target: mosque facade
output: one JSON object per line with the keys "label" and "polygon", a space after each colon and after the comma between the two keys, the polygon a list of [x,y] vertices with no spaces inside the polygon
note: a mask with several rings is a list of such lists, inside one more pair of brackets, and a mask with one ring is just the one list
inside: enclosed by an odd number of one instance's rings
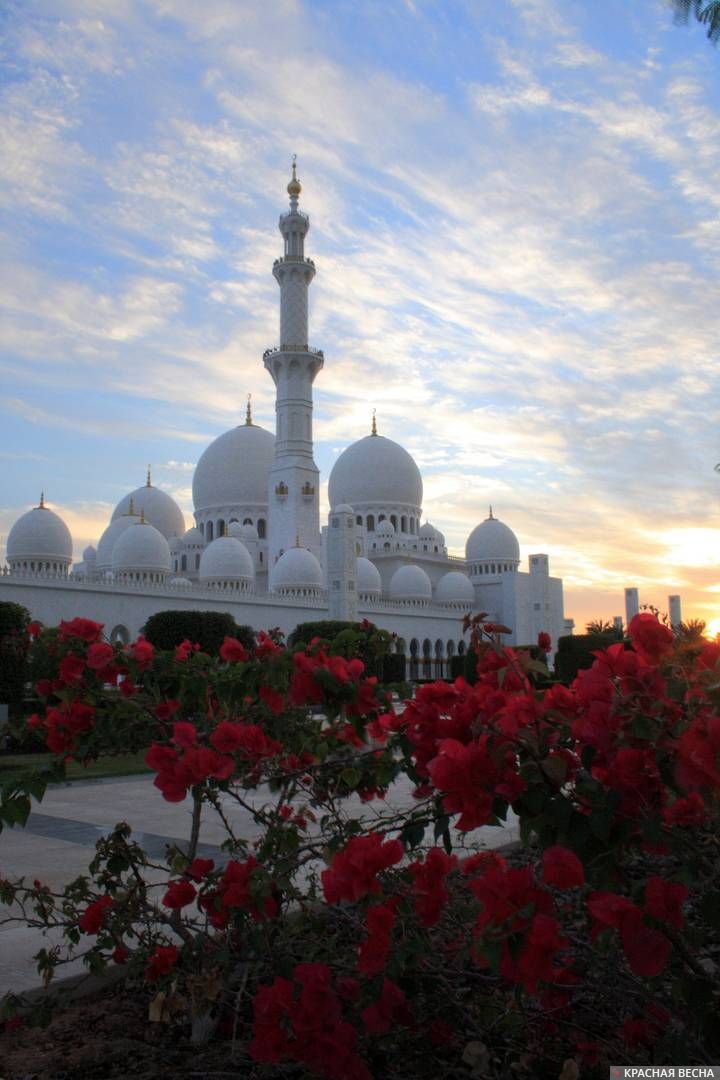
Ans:
{"label": "mosque facade", "polygon": [[329,477],[330,512],[326,523],[320,521],[319,472],[313,454],[313,385],[324,364],[323,352],[308,345],[308,293],[316,271],[304,248],[310,217],[298,208],[301,189],[294,163],[287,210],[279,219],[284,251],[271,268],[280,290],[279,346],[264,351],[263,362],[276,387],[276,434],[253,422],[249,399],[244,422],[216,438],[198,459],[192,485],[195,524],[188,530],[180,506],[147,475],[146,483],[121,499],[97,544],[86,548],[81,562],[73,565],[73,541],[66,524],[43,501],[17,520],[8,534],[5,566],[0,573],[0,599],[19,602],[47,626],[78,615],[102,621],[111,639],[127,641],[137,636],[150,614],[169,609],[223,610],[256,629],[278,627],[287,634],[300,622],[325,618],[367,619],[396,634],[396,648],[407,655],[410,674],[445,674],[450,657],[465,650],[461,621],[466,612],[486,611],[489,620],[510,627],[509,644],[532,644],[544,630],[554,642],[572,626],[564,617],[562,580],[550,576],[548,554],[530,554],[527,570],[521,570],[519,542],[511,528],[490,512],[468,535],[464,557],[449,555],[443,533],[423,518],[423,481],[416,462],[402,446],[378,432],[374,416],[370,434],[348,446],[338,458]]}

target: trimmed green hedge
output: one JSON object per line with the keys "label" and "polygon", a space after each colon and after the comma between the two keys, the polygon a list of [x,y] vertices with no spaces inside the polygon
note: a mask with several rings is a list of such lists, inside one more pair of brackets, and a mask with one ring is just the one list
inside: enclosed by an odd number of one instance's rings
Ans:
{"label": "trimmed green hedge", "polygon": [[201,646],[202,650],[211,655],[217,654],[226,636],[237,638],[247,649],[253,649],[255,642],[254,630],[249,626],[237,624],[231,614],[225,612],[203,611],[178,611],[168,610],[153,614],[147,621],[142,631],[145,637],[158,649],[171,650],[186,639]]}
{"label": "trimmed green hedge", "polygon": [[570,635],[559,638],[557,651],[555,655],[554,668],[557,679],[566,684],[570,684],[577,675],[578,671],[591,667],[594,660],[593,651],[606,649],[620,640],[616,632],[612,631],[607,633],[596,633],[580,635]]}
{"label": "trimmed green hedge", "polygon": [[27,677],[27,656],[28,644],[26,632],[30,621],[30,613],[21,605],[8,602],[0,602],[0,703],[8,704],[10,718],[16,718],[21,714]]}

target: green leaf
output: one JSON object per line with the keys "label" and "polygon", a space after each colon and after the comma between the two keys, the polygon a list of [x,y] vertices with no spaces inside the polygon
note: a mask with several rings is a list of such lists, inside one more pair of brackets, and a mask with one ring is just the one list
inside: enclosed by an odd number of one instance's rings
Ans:
{"label": "green leaf", "polygon": [[342,770],[339,780],[351,791],[354,791],[358,785],[361,779],[361,771],[355,768],[349,767]]}
{"label": "green leaf", "polygon": [[411,849],[417,847],[422,843],[425,832],[425,826],[423,823],[410,821],[401,831],[400,837],[405,847]]}

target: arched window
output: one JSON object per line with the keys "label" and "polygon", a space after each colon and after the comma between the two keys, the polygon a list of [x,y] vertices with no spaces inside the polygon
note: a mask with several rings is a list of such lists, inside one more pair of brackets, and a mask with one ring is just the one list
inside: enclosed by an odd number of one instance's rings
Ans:
{"label": "arched window", "polygon": [[401,518],[401,533],[407,533],[407,516],[403,515]]}
{"label": "arched window", "polygon": [[208,523],[207,521],[206,538],[208,543],[212,542],[214,537],[213,524],[210,520]]}
{"label": "arched window", "polygon": [[196,554],[195,557],[195,571],[199,570],[200,560],[201,557],[200,554]]}
{"label": "arched window", "polygon": [[263,551],[259,552],[259,561],[261,565],[263,562]]}
{"label": "arched window", "polygon": [[395,515],[391,515],[390,518],[391,523],[396,531],[398,526],[397,520],[397,516]]}
{"label": "arched window", "polygon": [[221,537],[225,535],[225,530],[226,528],[224,519],[219,519],[217,523],[217,536]]}
{"label": "arched window", "polygon": [[116,625],[111,632],[110,637],[111,644],[112,643],[128,644],[130,639],[129,633],[126,627],[122,625]]}
{"label": "arched window", "polygon": [[181,557],[181,571],[184,571],[183,572],[187,570],[187,557],[184,553]]}
{"label": "arched window", "polygon": [[466,643],[462,640],[458,642],[458,655],[461,656],[465,655],[466,649]]}
{"label": "arched window", "polygon": [[198,527],[202,535],[204,536],[205,530],[205,526],[203,522],[201,522]]}
{"label": "arched window", "polygon": [[375,520],[374,515],[371,514],[367,516],[366,523],[366,527],[369,532],[375,532]]}
{"label": "arched window", "polygon": [[356,519],[356,524],[360,526],[362,526],[362,516],[357,514]]}
{"label": "arched window", "polygon": [[251,525],[253,524],[252,520],[248,517],[247,517],[243,519],[243,525]]}
{"label": "arched window", "polygon": [[385,542],[383,545],[383,550],[387,551],[391,551],[391,546],[390,542]]}
{"label": "arched window", "polygon": [[266,524],[265,519],[259,518],[257,522],[257,526],[258,536],[261,540],[266,538]]}

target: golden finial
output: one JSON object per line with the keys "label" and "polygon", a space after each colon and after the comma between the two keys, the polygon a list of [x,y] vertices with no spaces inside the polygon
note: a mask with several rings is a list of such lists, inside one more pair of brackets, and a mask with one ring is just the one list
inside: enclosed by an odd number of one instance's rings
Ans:
{"label": "golden finial", "polygon": [[39,506],[40,509],[45,509],[44,495],[44,491],[41,491],[40,501]]}
{"label": "golden finial", "polygon": [[148,465],[147,472],[146,485],[147,487],[151,487],[151,467],[152,466]]}
{"label": "golden finial", "polygon": [[376,410],[377,409],[373,408],[372,413],[372,418],[371,435],[377,436],[378,432],[377,433],[376,414]]}
{"label": "golden finial", "polygon": [[296,162],[297,154],[292,154],[292,178],[288,184],[287,188],[288,194],[292,197],[297,198],[300,194],[302,189],[299,181],[296,175]]}
{"label": "golden finial", "polygon": [[489,508],[489,515],[488,520],[494,520],[493,513],[492,505],[490,505]]}
{"label": "golden finial", "polygon": [[247,394],[246,419],[246,426],[252,426],[251,398],[251,394]]}
{"label": "golden finial", "polygon": [[140,524],[146,524],[146,523],[144,515],[144,508],[141,508],[140,517]]}
{"label": "golden finial", "polygon": [[131,495],[129,502],[128,510],[127,512],[129,516],[135,516],[134,500]]}
{"label": "golden finial", "polygon": [[302,545],[300,545],[299,533],[296,533],[295,546],[297,548],[298,548]]}

